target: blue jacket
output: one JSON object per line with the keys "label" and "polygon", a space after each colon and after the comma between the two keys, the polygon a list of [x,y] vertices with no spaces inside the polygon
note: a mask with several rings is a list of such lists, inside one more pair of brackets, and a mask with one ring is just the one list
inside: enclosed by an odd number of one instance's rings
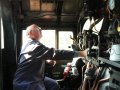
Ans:
{"label": "blue jacket", "polygon": [[71,51],[59,50],[54,50],[54,48],[49,48],[45,46],[41,43],[37,41],[33,40],[29,40],[29,41],[25,43],[22,47],[21,52],[19,58],[17,62],[18,66],[14,77],[13,84],[13,90],[46,90],[44,84],[44,72],[45,64],[45,60],[51,59],[56,60],[72,60],[73,57],[75,52]]}

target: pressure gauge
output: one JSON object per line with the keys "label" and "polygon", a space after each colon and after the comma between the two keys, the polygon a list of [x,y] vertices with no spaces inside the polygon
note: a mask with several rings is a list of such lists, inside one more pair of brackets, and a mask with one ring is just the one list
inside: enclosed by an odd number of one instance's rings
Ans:
{"label": "pressure gauge", "polygon": [[108,6],[110,10],[113,10],[115,7],[115,0],[108,0]]}

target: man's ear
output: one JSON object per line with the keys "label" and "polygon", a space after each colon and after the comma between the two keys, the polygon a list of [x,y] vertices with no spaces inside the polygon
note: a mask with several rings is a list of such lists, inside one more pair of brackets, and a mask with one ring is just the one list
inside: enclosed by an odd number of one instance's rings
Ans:
{"label": "man's ear", "polygon": [[32,29],[28,34],[28,35],[32,35],[33,34]]}

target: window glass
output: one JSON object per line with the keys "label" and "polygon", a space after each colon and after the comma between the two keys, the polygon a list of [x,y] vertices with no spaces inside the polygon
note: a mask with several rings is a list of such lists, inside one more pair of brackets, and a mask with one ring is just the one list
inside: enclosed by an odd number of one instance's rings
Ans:
{"label": "window glass", "polygon": [[4,49],[4,35],[3,26],[3,22],[1,17],[1,49]]}
{"label": "window glass", "polygon": [[40,41],[42,43],[48,47],[51,48],[51,47],[56,48],[55,41],[56,41],[55,38],[55,34],[56,34],[55,30],[42,30],[42,34],[43,36]]}
{"label": "window glass", "polygon": [[71,35],[73,38],[73,32],[71,31],[59,31],[59,49],[69,50],[73,50],[72,49],[71,45],[73,44],[73,40],[71,39],[70,38]]}
{"label": "window glass", "polygon": [[22,44],[28,39],[26,35],[26,30],[22,30]]}
{"label": "window glass", "polygon": [[[50,47],[56,48],[55,41],[56,41],[55,38],[55,30],[42,30],[42,34],[43,36],[40,40],[41,44],[42,43],[46,46],[50,48],[52,48]],[[26,30],[23,30],[22,33],[22,43],[23,43],[28,39],[26,35]],[[24,39],[23,40],[23,38],[24,38]]]}

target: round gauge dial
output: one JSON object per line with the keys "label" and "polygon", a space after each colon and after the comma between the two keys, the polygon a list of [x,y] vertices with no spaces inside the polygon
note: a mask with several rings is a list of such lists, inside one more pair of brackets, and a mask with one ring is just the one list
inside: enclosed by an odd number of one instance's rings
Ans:
{"label": "round gauge dial", "polygon": [[110,10],[113,10],[115,7],[115,0],[108,0],[108,5]]}

